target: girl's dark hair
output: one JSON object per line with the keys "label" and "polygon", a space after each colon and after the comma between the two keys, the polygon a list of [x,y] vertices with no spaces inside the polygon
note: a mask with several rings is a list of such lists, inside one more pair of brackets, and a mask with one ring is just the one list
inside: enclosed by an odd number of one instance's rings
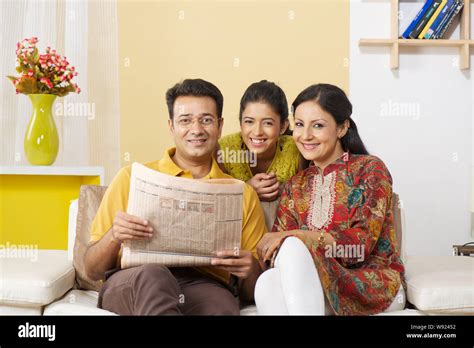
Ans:
{"label": "girl's dark hair", "polygon": [[341,143],[344,151],[347,151],[353,154],[369,154],[358,132],[356,124],[351,117],[352,111],[352,105],[343,90],[336,86],[329,84],[316,84],[308,87],[297,96],[292,105],[293,115],[297,107],[304,102],[309,101],[313,101],[320,105],[322,109],[332,115],[337,124],[338,125],[342,125],[345,120],[349,120],[350,126],[345,136],[341,138]]}
{"label": "girl's dark hair", "polygon": [[[240,102],[239,121],[242,122],[242,114],[248,103],[257,102],[265,103],[271,106],[275,113],[279,114],[281,127],[288,118],[289,114],[288,108],[288,104],[285,93],[279,86],[272,82],[266,80],[262,80],[259,82],[253,83],[247,88],[242,97]],[[287,135],[291,135],[291,131],[288,126],[284,134]]]}

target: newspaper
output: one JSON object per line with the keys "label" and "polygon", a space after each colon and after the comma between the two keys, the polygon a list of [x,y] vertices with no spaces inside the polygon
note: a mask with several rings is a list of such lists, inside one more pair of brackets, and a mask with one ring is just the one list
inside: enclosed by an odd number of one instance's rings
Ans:
{"label": "newspaper", "polygon": [[124,242],[121,261],[121,268],[127,268],[149,263],[154,263],[170,266],[203,266],[211,264],[211,260],[219,250],[240,250],[242,222],[243,182],[235,179],[216,179],[200,180],[188,179],[167,175],[148,168],[138,163],[133,163],[132,168],[127,213],[146,219],[153,230],[153,237],[148,240],[132,240]]}

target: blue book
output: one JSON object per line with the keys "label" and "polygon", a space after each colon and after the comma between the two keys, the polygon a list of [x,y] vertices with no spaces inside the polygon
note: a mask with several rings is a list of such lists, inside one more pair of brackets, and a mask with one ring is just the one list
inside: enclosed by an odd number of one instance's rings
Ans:
{"label": "blue book", "polygon": [[428,30],[425,35],[425,39],[431,39],[433,35],[436,30],[436,29],[446,15],[448,15],[450,9],[453,4],[455,4],[455,0],[448,0],[445,6],[439,14]]}
{"label": "blue book", "polygon": [[411,23],[402,35],[402,38],[407,39],[408,39],[410,34],[418,23],[420,19],[424,18],[423,17],[430,7],[434,0],[427,0],[426,2],[415,17]]}
{"label": "blue book", "polygon": [[455,2],[452,6],[448,11],[448,14],[446,15],[438,26],[438,28],[437,28],[432,36],[433,39],[437,39],[441,38],[443,31],[447,26],[451,19],[454,18],[456,11],[460,12],[457,9],[461,6],[462,8],[462,2],[458,0],[455,0]]}
{"label": "blue book", "polygon": [[448,29],[451,25],[454,19],[458,14],[461,10],[464,4],[463,0],[459,0],[457,1],[458,5],[455,9],[453,13],[451,14],[449,19],[447,23],[444,26],[439,34],[439,38],[443,38],[443,37]]}
{"label": "blue book", "polygon": [[434,0],[428,10],[422,18],[418,23],[415,28],[410,34],[409,37],[413,39],[418,39],[418,37],[421,33],[433,15],[440,4],[441,4],[442,0]]}
{"label": "blue book", "polygon": [[444,27],[447,22],[451,16],[454,12],[455,8],[458,6],[458,2],[459,1],[455,0],[453,4],[451,5],[446,14],[438,25],[435,29],[433,34],[431,36],[432,39],[437,39],[439,38],[439,34]]}

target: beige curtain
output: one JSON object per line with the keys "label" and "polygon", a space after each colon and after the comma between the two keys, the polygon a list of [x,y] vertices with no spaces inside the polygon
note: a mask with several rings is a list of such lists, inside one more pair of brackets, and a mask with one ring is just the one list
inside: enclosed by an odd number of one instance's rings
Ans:
{"label": "beige curtain", "polygon": [[39,40],[38,47],[40,52],[44,52],[46,46],[50,46],[66,57],[79,74],[75,79],[83,91],[79,94],[71,94],[63,98],[57,98],[54,109],[56,123],[60,138],[60,150],[54,166],[103,166],[105,170],[105,183],[108,184],[120,167],[120,130],[118,68],[118,31],[116,1],[68,1],[64,0],[34,1],[2,0],[0,4],[0,48],[0,114],[2,146],[0,150],[0,166],[21,166],[28,165],[23,149],[23,139],[31,114],[31,106],[27,97],[21,94],[16,95],[13,87],[4,75],[15,75],[16,59],[15,55],[16,43],[27,37],[37,36]]}

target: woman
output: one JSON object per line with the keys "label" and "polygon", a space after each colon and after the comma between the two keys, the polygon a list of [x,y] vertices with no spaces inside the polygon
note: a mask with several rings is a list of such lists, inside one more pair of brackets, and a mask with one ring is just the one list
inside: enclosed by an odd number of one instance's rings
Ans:
{"label": "woman", "polygon": [[261,201],[275,201],[279,196],[281,184],[285,182],[298,171],[299,165],[303,165],[305,161],[300,160],[300,155],[293,139],[289,134],[288,107],[286,97],[282,89],[273,82],[263,80],[249,86],[241,99],[239,117],[241,128],[240,132],[223,137],[219,142],[220,147],[217,158],[223,170],[234,177],[246,182],[254,188]]}
{"label": "woman", "polygon": [[404,308],[404,268],[399,255],[391,207],[392,191],[392,181],[389,171],[379,158],[369,155],[351,118],[352,106],[344,92],[338,87],[327,84],[311,85],[299,94],[293,104],[295,123],[293,137],[298,148],[305,159],[312,161],[314,165],[298,173],[287,182],[282,193],[272,233],[265,234],[256,249],[262,262],[272,261],[275,267],[263,273],[258,280],[255,291],[255,300],[260,314],[325,314],[325,297],[334,312],[339,315],[357,315],[372,314]]}

